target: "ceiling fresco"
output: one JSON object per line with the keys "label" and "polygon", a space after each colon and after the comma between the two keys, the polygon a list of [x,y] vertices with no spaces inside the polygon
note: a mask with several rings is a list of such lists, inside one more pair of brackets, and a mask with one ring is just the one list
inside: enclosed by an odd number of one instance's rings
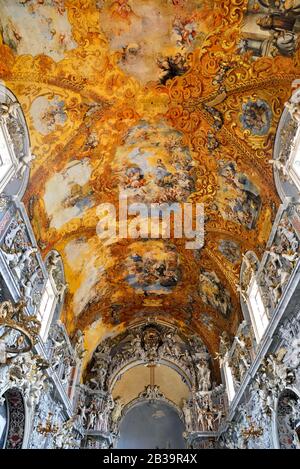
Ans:
{"label": "ceiling fresco", "polygon": [[[39,246],[44,257],[52,249],[59,251],[64,261],[68,291],[62,319],[72,335],[78,327],[85,331],[86,347],[90,355],[102,338],[119,333],[133,320],[160,317],[198,332],[211,353],[218,350],[219,337],[223,329],[233,335],[242,317],[236,285],[243,253],[251,249],[261,258],[279,202],[275,189],[270,159],[277,125],[285,103],[291,94],[291,84],[300,72],[298,41],[300,1],[211,0],[0,0],[0,78],[16,95],[23,107],[30,132],[32,151],[35,155],[28,189],[24,199]],[[100,218],[96,208],[102,203],[118,204],[120,191],[126,194],[130,202],[205,203],[205,244],[201,250],[186,249],[184,239],[116,239],[107,244],[97,235],[96,228]]]}

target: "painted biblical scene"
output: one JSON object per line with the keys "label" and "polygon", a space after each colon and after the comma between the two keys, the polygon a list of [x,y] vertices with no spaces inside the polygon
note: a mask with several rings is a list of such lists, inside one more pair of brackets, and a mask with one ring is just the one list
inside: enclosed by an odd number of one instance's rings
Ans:
{"label": "painted biblical scene", "polygon": [[52,58],[56,62],[62,60],[67,52],[77,47],[77,45],[72,36],[72,33],[66,10],[64,6],[64,0],[24,0],[14,1],[0,0],[0,8],[1,12],[0,23],[0,27],[4,42],[7,45],[18,55],[28,54],[34,56],[41,54],[45,54]]}
{"label": "painted biblical scene", "polygon": [[111,51],[117,52],[119,66],[124,72],[134,77],[144,84],[150,81],[158,81],[164,84],[170,79],[182,75],[188,71],[189,67],[187,55],[196,47],[200,45],[208,32],[212,21],[212,15],[207,14],[213,10],[213,0],[205,0],[200,2],[195,0],[179,1],[142,0],[137,2],[133,0],[110,0],[103,2],[100,13],[100,23],[106,36],[109,40]]}
{"label": "painted biblical scene", "polygon": [[[205,337],[209,350],[218,351],[220,330],[224,327],[232,338],[240,320],[239,296],[236,286],[242,254],[253,250],[259,257],[265,248],[280,199],[274,184],[272,158],[274,137],[283,111],[299,76],[300,52],[297,48],[299,30],[300,0],[87,0],[0,0],[0,48],[1,114],[18,154],[23,178],[10,184],[9,191],[17,185],[27,190],[22,197],[42,259],[53,249],[60,253],[64,264],[66,287],[62,318],[72,338],[77,329],[87,332],[86,347],[90,353],[101,338],[100,329],[126,328],[132,321],[155,317],[177,322],[180,327],[189,327]],[[205,203],[205,243],[186,244],[196,239],[177,227],[188,228],[189,212],[183,203],[197,204]],[[4,84],[20,103],[28,128],[32,155],[22,159],[25,147],[21,127],[16,127],[13,106],[9,120],[9,104],[1,90]],[[128,223],[120,215],[123,195],[127,197]],[[244,56],[236,51],[240,40],[248,40]],[[164,206],[150,211],[152,202]],[[129,207],[136,202],[146,206]]]}
{"label": "painted biblical scene", "polygon": [[69,292],[73,294],[72,306],[74,314],[76,318],[102,299],[107,288],[106,281],[106,273],[111,264],[111,260],[107,254],[107,251],[103,251],[97,237],[89,238],[82,236],[69,241],[66,245],[63,253],[65,261],[65,266],[66,272],[71,272],[76,279],[76,283],[69,287]]}
{"label": "painted biblical scene", "polygon": [[56,130],[58,126],[63,126],[67,119],[67,114],[65,108],[65,104],[63,100],[58,96],[56,95],[50,99],[44,96],[41,96],[35,99],[32,104],[30,109],[30,113],[34,123],[35,129],[42,134],[46,135]]}
{"label": "painted biblical scene", "polygon": [[88,157],[83,159],[70,161],[62,171],[56,173],[46,182],[44,200],[45,208],[50,221],[50,227],[59,229],[66,223],[74,218],[83,216],[86,210],[94,205],[93,198],[93,191],[89,183],[92,170]]}
{"label": "painted biblical scene", "polygon": [[221,214],[225,219],[239,224],[250,230],[255,228],[260,210],[261,206],[261,200],[259,190],[249,179],[245,174],[238,172],[235,162],[224,161],[220,160],[219,165],[218,177],[219,181],[219,190],[218,190],[216,203]]}
{"label": "painted biblical scene", "polygon": [[234,241],[230,240],[220,240],[218,247],[218,249],[227,260],[233,264],[237,263],[241,258],[241,256],[240,245]]}
{"label": "painted biblical scene", "polygon": [[228,316],[232,310],[232,305],[229,292],[224,286],[218,277],[216,273],[212,271],[207,271],[201,268],[199,275],[199,284],[198,291],[202,301],[206,304],[214,308],[219,312],[225,317],[229,317]]}
{"label": "painted biblical scene", "polygon": [[129,201],[156,203],[186,201],[191,193],[195,190],[195,169],[193,160],[188,147],[184,142],[182,133],[172,129],[163,123],[157,124],[150,124],[142,120],[138,125],[128,131],[125,137],[123,145],[118,148],[116,153],[114,171],[118,171],[120,188],[127,196]]}
{"label": "painted biblical scene", "polygon": [[269,106],[265,101],[259,99],[255,101],[250,100],[242,105],[242,113],[240,119],[242,126],[245,130],[249,130],[252,135],[262,136],[267,134],[270,128],[272,117],[272,112]]}
{"label": "painted biblical scene", "polygon": [[155,294],[159,295],[171,293],[174,288],[178,283],[181,277],[181,271],[179,258],[175,247],[172,243],[160,241],[147,241],[143,242],[138,242],[131,244],[130,249],[131,253],[125,263],[125,279],[129,285],[135,289],[138,293],[142,293],[146,295],[151,294]]}

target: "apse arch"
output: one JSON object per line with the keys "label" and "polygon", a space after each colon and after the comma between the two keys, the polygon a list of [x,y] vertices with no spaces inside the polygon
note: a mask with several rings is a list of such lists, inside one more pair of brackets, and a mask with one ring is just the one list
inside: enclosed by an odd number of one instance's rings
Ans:
{"label": "apse arch", "polygon": [[29,437],[29,433],[28,422],[29,422],[28,413],[23,395],[20,389],[14,387],[4,389],[1,396],[0,417],[0,449],[19,449],[26,448]]}
{"label": "apse arch", "polygon": [[[151,400],[143,398],[137,398],[128,405],[124,410],[119,427],[119,437],[115,447],[118,449],[182,449],[186,448],[184,437],[184,431],[185,429],[184,420],[180,411],[172,402],[162,398]],[[163,442],[163,447],[160,446]]]}
{"label": "apse arch", "polygon": [[[196,384],[197,380],[197,367],[191,357],[191,353],[196,353],[198,360],[204,360],[208,362],[211,369],[212,369],[211,357],[205,345],[200,337],[194,334],[193,336],[197,343],[194,343],[184,335],[180,329],[165,321],[156,321],[154,322],[144,321],[135,324],[128,328],[125,334],[120,333],[120,339],[116,338],[113,346],[111,346],[111,363],[109,375],[107,381],[107,388],[111,390],[120,376],[137,366],[150,364],[153,359],[156,364],[169,367],[177,372],[191,391]],[[140,337],[140,348],[143,340],[143,334],[151,328],[159,337],[160,344],[156,344],[156,349],[152,358],[146,350],[142,350],[142,355],[137,354],[133,351],[136,345],[135,340]],[[165,348],[169,338],[172,344]],[[129,352],[132,348],[132,353]]]}
{"label": "apse arch", "polygon": [[121,399],[123,403],[123,411],[129,403],[133,401],[137,398],[152,398],[158,398],[162,396],[166,399],[174,404],[179,410],[183,399],[188,399],[192,393],[192,390],[182,378],[180,373],[167,365],[156,364],[155,366],[148,366],[144,364],[140,364],[128,370],[115,382],[114,387],[109,390],[114,399]]}
{"label": "apse arch", "polygon": [[[220,390],[211,378],[212,370],[212,358],[200,337],[195,335],[187,337],[182,329],[152,321],[144,321],[125,330],[115,337],[108,337],[99,344],[95,350],[87,368],[83,382],[89,394],[90,405],[94,408],[99,408],[100,412],[98,420],[89,420],[88,427],[89,431],[100,429],[107,433],[108,421],[115,441],[118,436],[121,421],[133,403],[164,401],[172,407],[177,407],[177,414],[184,414],[184,419],[187,429],[199,427],[199,423],[193,414],[192,409],[198,396],[203,406],[208,405],[203,396],[207,396],[210,391],[215,391],[210,405],[223,405],[219,394]],[[194,393],[197,389],[201,394],[201,398]]]}
{"label": "apse arch", "polygon": [[272,425],[273,444],[276,449],[300,449],[300,393],[298,389],[293,386],[287,386],[280,394],[276,401],[273,414]]}
{"label": "apse arch", "polygon": [[[85,370],[84,382],[89,383],[93,389],[98,389],[99,385],[111,392],[118,380],[129,371],[139,366],[147,366],[151,364],[168,367],[177,373],[190,390],[196,387],[202,371],[199,363],[203,363],[213,372],[213,365],[211,356],[201,338],[197,335],[186,337],[180,329],[165,323],[147,321],[130,327],[113,338],[108,338],[101,342],[94,351],[92,356]],[[150,333],[152,338],[147,337]],[[101,368],[105,368],[102,373]]]}
{"label": "apse arch", "polygon": [[[156,447],[155,445],[145,445],[145,439],[149,430],[150,434],[165,430],[167,435],[175,425],[176,441],[181,440],[179,447],[185,447],[182,436],[185,426],[185,421],[183,413],[181,409],[183,404],[191,398],[192,390],[184,380],[181,373],[166,364],[157,363],[153,364],[140,363],[130,367],[122,374],[119,374],[118,378],[108,390],[114,401],[114,408],[110,416],[112,432],[115,436],[114,447],[134,448],[141,447],[147,448]],[[128,426],[132,425],[131,417],[126,415],[131,413],[132,409],[137,407],[137,414],[135,418],[140,422],[147,426],[148,430],[141,440],[145,446],[137,446],[136,440],[141,432],[135,434],[135,430],[132,426],[132,434],[129,439]],[[162,407],[166,407],[176,413],[176,418],[169,415],[171,412],[166,412],[173,423],[170,425],[165,422],[157,422],[156,419],[162,417]],[[174,447],[175,443],[170,443],[168,447]],[[159,410],[157,417],[152,415]],[[160,441],[164,441],[163,434]],[[137,427],[141,424],[137,422]],[[126,423],[129,418],[129,424]],[[121,438],[121,444],[118,443]]]}
{"label": "apse arch", "polygon": [[[116,383],[120,377],[130,370],[141,365],[145,367],[145,362],[142,360],[133,360],[125,365],[123,368],[117,370],[110,376],[108,388],[111,392],[112,391]],[[183,381],[188,387],[191,391],[193,388],[193,384],[190,378],[187,374],[183,369],[179,367],[179,365],[171,361],[171,359],[162,358],[157,361],[157,365],[163,365],[169,367],[178,373]]]}

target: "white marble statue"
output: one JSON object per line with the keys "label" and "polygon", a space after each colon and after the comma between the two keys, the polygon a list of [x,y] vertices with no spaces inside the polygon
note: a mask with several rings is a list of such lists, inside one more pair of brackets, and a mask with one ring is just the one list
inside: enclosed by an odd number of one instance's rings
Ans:
{"label": "white marble statue", "polygon": [[201,360],[196,364],[198,381],[199,390],[202,391],[207,391],[211,388],[211,383],[210,378],[211,372],[207,363],[205,360]]}
{"label": "white marble statue", "polygon": [[123,403],[121,399],[120,398],[116,398],[114,401],[114,407],[111,414],[111,419],[114,424],[116,424],[119,420],[121,417],[123,407]]}
{"label": "white marble statue", "polygon": [[193,425],[192,420],[192,416],[191,409],[189,403],[185,400],[183,400],[183,405],[182,409],[185,419],[186,427],[187,431],[192,431],[192,427]]}
{"label": "white marble statue", "polygon": [[3,364],[5,364],[7,360],[6,345],[5,341],[0,339],[0,367]]}
{"label": "white marble statue", "polygon": [[288,110],[292,118],[295,122],[300,123],[300,104],[298,103],[288,101],[288,102],[285,103],[285,106]]}
{"label": "white marble statue", "polygon": [[103,389],[105,385],[105,383],[107,372],[107,368],[106,366],[102,367],[98,365],[94,367],[93,367],[91,371],[96,374],[93,376],[95,377],[90,378],[90,383],[92,383],[93,384],[95,389]]}
{"label": "white marble statue", "polygon": [[18,171],[20,172],[20,176],[24,176],[23,175],[26,169],[30,167],[30,163],[36,158],[36,156],[30,152],[26,155],[24,155],[20,158],[19,162],[19,166]]}
{"label": "white marble statue", "polygon": [[79,328],[74,338],[74,342],[75,346],[74,345],[75,352],[78,357],[80,360],[82,359],[85,352],[84,341],[84,334]]}
{"label": "white marble statue", "polygon": [[200,406],[199,407],[198,403],[197,403],[198,425],[200,427],[200,431],[204,431],[206,430],[205,421],[205,417],[204,419],[205,414],[205,410]]}
{"label": "white marble statue", "polygon": [[5,123],[12,117],[17,117],[17,112],[20,108],[20,103],[16,102],[12,102],[8,103],[0,103],[0,118],[3,119],[4,123]]}

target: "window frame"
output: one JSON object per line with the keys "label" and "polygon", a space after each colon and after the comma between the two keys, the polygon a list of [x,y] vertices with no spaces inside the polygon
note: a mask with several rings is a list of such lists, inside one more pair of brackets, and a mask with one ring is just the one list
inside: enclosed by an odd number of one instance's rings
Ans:
{"label": "window frame", "polygon": [[[260,288],[256,278],[255,274],[253,274],[248,287],[247,294],[248,299],[247,304],[252,325],[257,343],[259,343],[264,335],[269,323],[269,318],[266,309],[264,305]],[[263,308],[263,315],[259,311],[259,306],[255,300],[256,307],[255,310],[251,298],[253,298],[252,293],[255,286],[256,290],[255,299],[259,293],[260,300]],[[264,322],[264,317],[266,319]]]}
{"label": "window frame", "polygon": [[293,182],[300,191],[300,172],[299,170],[299,175],[295,169],[295,160],[297,159],[298,153],[299,151],[299,166],[300,164],[300,125],[297,130],[296,135],[294,139],[294,144],[289,156],[287,165],[287,169]]}
{"label": "window frame", "polygon": [[[40,336],[43,342],[46,342],[51,324],[53,319],[54,312],[58,301],[55,286],[54,288],[53,283],[49,277],[46,281],[43,290],[40,303],[37,312],[37,317],[41,322]],[[41,310],[44,306],[43,303],[43,299],[46,293],[48,294],[48,298],[45,307],[46,310],[50,301],[52,301],[49,310],[45,317],[45,311],[42,315]],[[49,292],[50,290],[51,288],[51,292]]]}
{"label": "window frame", "polygon": [[[2,164],[2,157],[0,153],[0,192],[4,192],[3,191],[10,180],[15,173],[18,165],[18,160],[16,156],[12,146],[10,142],[10,138],[6,127],[3,121],[2,122],[0,118],[0,150],[1,152],[2,143],[6,148],[6,153],[9,157],[9,163],[8,165],[4,159],[5,163],[6,164]],[[2,174],[2,168],[6,168],[4,173]],[[2,142],[1,133],[3,137],[3,141]]]}
{"label": "window frame", "polygon": [[225,380],[226,387],[229,404],[233,401],[236,394],[232,372],[232,371],[227,360],[225,360],[223,364],[223,369]]}

